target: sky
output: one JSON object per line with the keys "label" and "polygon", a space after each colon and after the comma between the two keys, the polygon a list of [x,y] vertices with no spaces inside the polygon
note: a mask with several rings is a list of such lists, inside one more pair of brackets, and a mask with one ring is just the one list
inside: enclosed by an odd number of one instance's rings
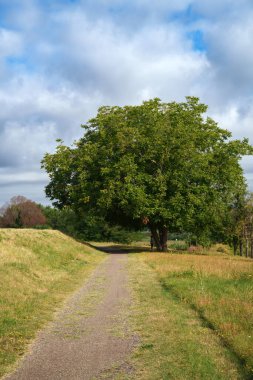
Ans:
{"label": "sky", "polygon": [[[154,2],[147,0],[0,0],[0,206],[15,195],[21,195],[40,203],[48,203],[43,190],[48,181],[47,174],[40,169],[40,162],[46,152],[54,152],[57,138],[62,138],[67,146],[84,134],[80,126],[95,115],[99,106],[108,105],[140,104],[144,100],[159,96],[164,102],[181,101],[188,95],[196,96],[209,106],[208,113],[223,128],[230,130],[235,138],[247,137],[253,145],[253,51],[252,47],[253,27],[253,0],[158,0]],[[253,192],[253,157],[246,157],[241,161],[250,188]]]}

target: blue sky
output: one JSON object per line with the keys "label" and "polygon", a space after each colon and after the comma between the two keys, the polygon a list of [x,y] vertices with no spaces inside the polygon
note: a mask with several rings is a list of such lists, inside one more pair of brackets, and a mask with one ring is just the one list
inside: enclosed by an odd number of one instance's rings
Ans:
{"label": "blue sky", "polygon": [[[197,96],[209,106],[208,114],[218,121],[220,126],[231,130],[235,138],[248,137],[253,144],[253,52],[252,48],[253,24],[253,0],[192,0],[162,0],[155,2],[145,0],[0,0],[0,206],[12,196],[20,194],[39,202],[46,202],[43,190],[48,178],[40,169],[40,162],[45,152],[54,152],[56,138],[61,138],[68,144],[80,137],[83,131],[79,126],[96,113],[97,108],[102,105],[127,104],[136,104],[153,97],[159,97],[164,101],[182,101],[187,94]],[[253,191],[253,158],[244,158],[243,165],[249,185]]]}

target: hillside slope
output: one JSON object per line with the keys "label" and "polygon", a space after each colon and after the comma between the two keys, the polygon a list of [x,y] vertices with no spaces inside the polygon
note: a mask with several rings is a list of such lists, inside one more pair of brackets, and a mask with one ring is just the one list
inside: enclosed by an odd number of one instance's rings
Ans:
{"label": "hillside slope", "polygon": [[36,332],[44,323],[52,318],[53,313],[71,291],[78,287],[96,266],[106,255],[85,245],[81,244],[59,232],[50,230],[8,229],[0,229],[0,377],[4,374],[24,351]]}

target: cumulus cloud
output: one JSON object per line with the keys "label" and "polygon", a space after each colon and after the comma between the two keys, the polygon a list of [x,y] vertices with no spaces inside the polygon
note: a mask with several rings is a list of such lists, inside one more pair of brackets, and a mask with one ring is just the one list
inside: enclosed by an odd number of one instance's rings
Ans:
{"label": "cumulus cloud", "polygon": [[[43,189],[47,179],[40,169],[40,161],[45,152],[54,150],[56,137],[63,138],[68,145],[83,133],[79,126],[95,114],[100,105],[135,104],[152,97],[161,97],[164,101],[183,100],[185,95],[195,95],[210,106],[209,113],[224,128],[231,130],[235,138],[248,137],[253,144],[253,129],[250,124],[253,116],[252,91],[253,73],[251,68],[253,64],[253,55],[251,46],[253,6],[251,1],[243,0],[239,3],[234,0],[217,1],[183,0],[172,2],[163,0],[155,4],[146,0],[99,0],[95,2],[91,0],[47,0],[40,2],[33,0],[1,0],[0,13],[5,17],[0,29],[0,145],[0,186],[1,190],[0,205],[12,196],[21,193],[28,197],[44,202]],[[253,190],[253,169],[251,157],[241,161]]]}

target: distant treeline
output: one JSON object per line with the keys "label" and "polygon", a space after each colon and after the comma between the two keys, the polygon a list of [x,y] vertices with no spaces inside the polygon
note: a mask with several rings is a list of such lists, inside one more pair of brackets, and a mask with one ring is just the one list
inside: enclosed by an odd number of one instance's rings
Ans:
{"label": "distant treeline", "polygon": [[47,220],[47,224],[53,229],[57,229],[69,235],[79,239],[89,241],[111,241],[123,243],[127,243],[144,239],[147,237],[147,232],[135,231],[128,230],[116,225],[114,226],[110,225],[101,217],[90,215],[77,215],[74,211],[69,208],[58,209],[50,206],[40,206],[40,207]]}
{"label": "distant treeline", "polygon": [[5,228],[35,228],[43,229],[50,228],[55,229],[81,240],[107,241],[111,241],[123,243],[129,243],[133,241],[146,239],[148,234],[147,232],[130,231],[119,226],[110,226],[103,218],[90,215],[77,215],[74,211],[67,207],[59,209],[49,206],[44,206],[36,203],[20,195],[12,198],[0,209],[0,227]]}
{"label": "distant treeline", "polygon": [[[50,228],[58,230],[68,235],[83,241],[110,241],[122,243],[130,243],[133,241],[144,241],[148,242],[150,238],[150,232],[146,226],[139,230],[128,229],[118,225],[109,224],[103,217],[86,213],[78,213],[69,207],[64,207],[60,209],[55,207],[38,204],[22,196],[15,196],[0,209],[0,228],[30,228],[45,229]],[[201,241],[194,234],[183,231],[171,231],[169,234],[169,240],[177,240],[185,242],[184,246],[196,245],[209,246],[214,243],[226,243],[233,247],[234,253],[242,256],[253,257],[253,194],[249,194],[239,208],[233,208],[227,218],[227,225],[210,240],[210,236],[205,237],[204,233]],[[204,232],[204,226],[202,228]]]}

